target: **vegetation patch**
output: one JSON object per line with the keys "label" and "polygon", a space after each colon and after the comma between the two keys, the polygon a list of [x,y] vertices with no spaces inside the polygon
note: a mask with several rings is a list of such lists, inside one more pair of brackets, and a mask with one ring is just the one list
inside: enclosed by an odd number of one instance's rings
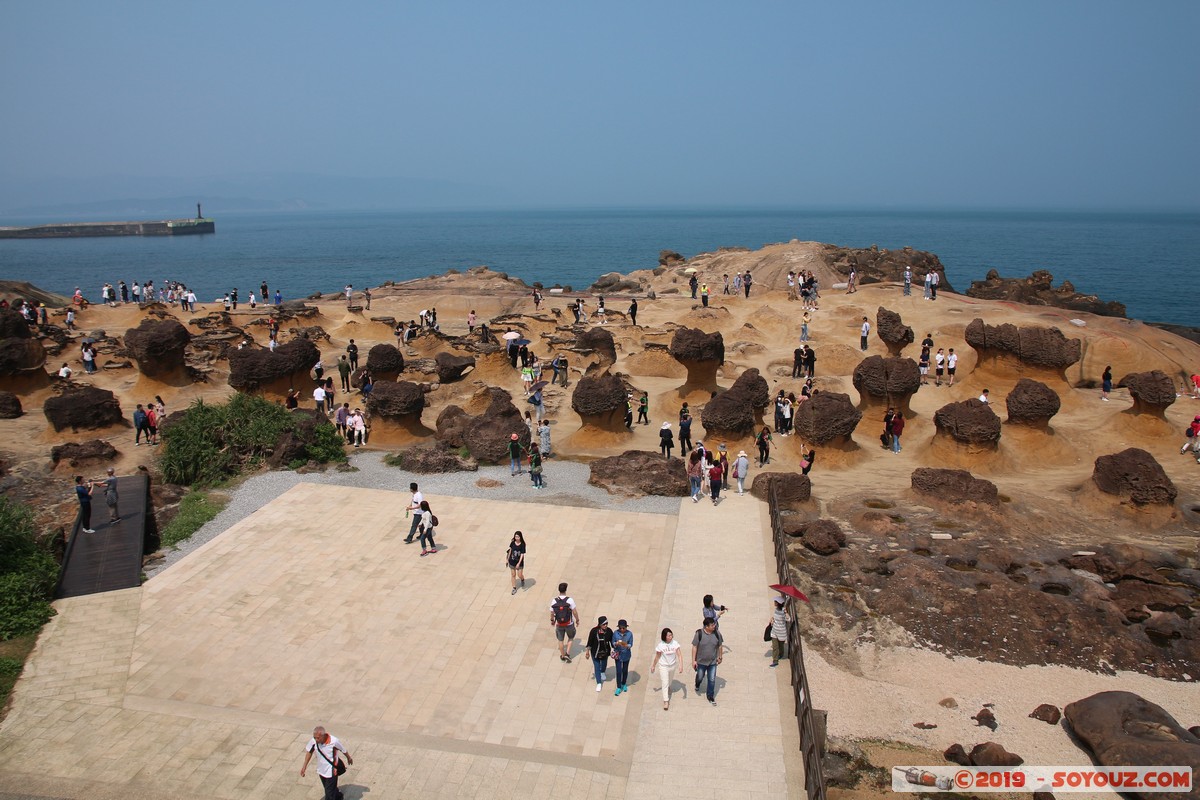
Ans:
{"label": "vegetation patch", "polygon": [[890,509],[895,507],[895,503],[886,500],[875,498],[872,498],[864,500],[864,505],[873,509]]}
{"label": "vegetation patch", "polygon": [[50,605],[59,572],[59,565],[51,552],[38,539],[32,516],[28,508],[0,495],[0,641],[37,632],[54,613]]}
{"label": "vegetation patch", "polygon": [[197,491],[191,491],[181,499],[178,513],[161,533],[161,546],[166,547],[173,547],[186,540],[220,512],[228,502],[227,498],[222,494]]}

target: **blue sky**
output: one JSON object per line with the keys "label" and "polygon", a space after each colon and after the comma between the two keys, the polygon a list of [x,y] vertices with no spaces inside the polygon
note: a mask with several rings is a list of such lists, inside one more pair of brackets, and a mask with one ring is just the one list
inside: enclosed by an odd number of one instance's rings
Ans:
{"label": "blue sky", "polygon": [[404,187],[454,202],[533,206],[576,205],[1200,209],[1200,51],[1192,41],[1200,25],[1200,2],[792,2],[418,3],[72,3],[7,1],[0,27],[0,68],[5,76],[5,119],[0,128],[0,207],[110,199],[134,192],[191,194],[201,187],[237,194],[322,192],[323,176],[386,179],[370,190],[383,197]]}

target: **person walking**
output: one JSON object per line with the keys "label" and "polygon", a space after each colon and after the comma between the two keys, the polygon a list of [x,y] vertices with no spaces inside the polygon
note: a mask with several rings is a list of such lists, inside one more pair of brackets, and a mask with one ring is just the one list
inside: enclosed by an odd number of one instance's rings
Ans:
{"label": "person walking", "polygon": [[674,435],[671,430],[671,422],[663,422],[659,432],[660,440],[660,450],[666,459],[670,459],[672,450],[674,446]]}
{"label": "person walking", "polygon": [[709,298],[709,289],[706,282],[700,286],[700,296],[703,308],[708,308]]}
{"label": "person walking", "polygon": [[717,677],[717,668],[723,659],[723,637],[716,627],[716,620],[712,618],[705,618],[702,627],[696,630],[692,642],[692,665],[696,675],[694,687],[698,694],[702,684],[707,679],[706,696],[710,704],[716,706],[715,693],[715,685]]}
{"label": "person walking", "polygon": [[721,488],[727,491],[730,487],[729,481],[730,473],[730,463],[728,457],[727,446],[725,443],[721,443],[718,448],[717,460],[721,468],[722,472]]}
{"label": "person walking", "polygon": [[316,410],[321,414],[325,414],[325,408],[326,394],[324,386],[322,383],[318,383],[313,392],[313,396],[315,403]]}
{"label": "person walking", "polygon": [[530,468],[530,474],[533,487],[537,489],[544,488],[543,477],[543,465],[541,455],[537,448],[531,447],[529,454]]}
{"label": "person walking", "polygon": [[306,746],[304,762],[300,770],[301,777],[305,777],[307,768],[315,752],[317,756],[317,773],[324,790],[324,800],[342,800],[343,794],[338,788],[338,778],[346,769],[337,753],[345,754],[345,764],[353,764],[352,756],[339,739],[331,735],[322,727],[318,726],[314,729],[312,737]]}
{"label": "person walking", "polygon": [[95,530],[90,528],[91,520],[91,498],[94,488],[93,482],[89,480],[85,483],[84,476],[75,476],[75,491],[80,507],[80,525],[82,533],[95,533]]}
{"label": "person walking", "polygon": [[108,506],[110,515],[110,523],[116,523],[120,518],[118,508],[118,503],[119,499],[118,494],[117,479],[114,468],[110,467],[106,469],[106,476],[103,481],[106,505]]}
{"label": "person walking", "polygon": [[551,429],[548,420],[542,418],[538,423],[537,432],[539,439],[540,453],[543,460],[551,457],[552,450],[551,439]]}
{"label": "person walking", "polygon": [[679,426],[679,443],[681,452],[686,452],[690,451],[692,447],[691,430],[692,419],[690,414],[685,413],[681,415]]}
{"label": "person walking", "polygon": [[352,390],[350,384],[351,365],[346,355],[341,355],[338,361],[337,367],[340,378],[341,390],[348,393]]}
{"label": "person walking", "polygon": [[632,298],[631,303],[628,310],[628,314],[633,325],[637,325],[637,319],[638,306],[636,298]]}
{"label": "person walking", "polygon": [[868,339],[871,327],[868,318],[864,315],[860,331],[860,348],[865,353],[868,349]]}
{"label": "person walking", "polygon": [[512,433],[507,448],[510,459],[510,472],[513,477],[523,472],[522,465],[522,449],[517,433]]}
{"label": "person walking", "polygon": [[506,554],[506,563],[510,570],[512,586],[512,595],[516,594],[518,586],[516,581],[520,580],[520,586],[524,588],[525,582],[523,572],[526,553],[526,544],[522,531],[516,531],[510,541]]}
{"label": "person walking", "polygon": [[911,266],[906,266],[903,275],[903,296],[911,296],[912,280],[912,271]]}
{"label": "person walking", "polygon": [[570,652],[573,640],[576,635],[579,616],[575,601],[567,593],[569,585],[565,582],[561,582],[558,586],[558,594],[550,603],[550,622],[559,645],[560,653],[560,660],[566,663],[571,663]]}
{"label": "person walking", "polygon": [[749,459],[745,450],[740,450],[732,466],[732,477],[737,481],[737,491],[738,495],[744,495],[744,485],[749,467]]}
{"label": "person walking", "polygon": [[769,463],[770,445],[772,438],[771,433],[768,427],[764,426],[756,438],[756,443],[759,454],[759,466],[762,467]]}
{"label": "person walking", "polygon": [[410,530],[404,542],[407,544],[413,541],[421,521],[421,505],[424,500],[423,493],[419,491],[417,482],[410,482],[409,487],[411,494],[410,503],[406,510],[406,516],[411,515],[412,518],[410,526]]}
{"label": "person walking", "polygon": [[598,624],[589,631],[585,652],[592,661],[596,683],[596,693],[602,692],[602,684],[606,677],[607,662],[612,653],[612,631],[607,624],[607,617],[602,615],[598,619]]}
{"label": "person walking", "polygon": [[674,640],[673,631],[669,628],[663,628],[660,637],[660,642],[656,645],[655,652],[651,667],[651,672],[657,671],[661,685],[664,711],[669,711],[670,691],[674,675],[679,665],[680,644]]}
{"label": "person walking", "polygon": [[702,618],[706,621],[710,619],[714,621],[717,629],[719,629],[719,618],[725,614],[728,610],[726,606],[716,603],[712,594],[707,594],[702,599]]}
{"label": "person walking", "polygon": [[701,491],[704,466],[701,450],[696,450],[691,452],[688,458],[687,474],[689,481],[689,493],[694,503],[698,502]]}
{"label": "person walking", "polygon": [[[429,502],[424,500],[420,503],[421,519],[419,527],[419,540],[422,547],[421,556],[436,554],[437,550],[434,540],[434,529],[438,523],[436,516],[432,514]],[[425,546],[428,541],[428,547]]]}
{"label": "person walking", "polygon": [[723,471],[720,462],[714,458],[710,451],[709,456],[711,460],[707,468],[711,499],[714,506],[718,505],[720,501],[720,493],[723,483]]}
{"label": "person walking", "polygon": [[950,348],[946,361],[948,380],[948,386],[953,386],[954,382],[958,360],[958,356],[955,352],[954,348]]}
{"label": "person walking", "polygon": [[897,412],[892,418],[890,427],[891,439],[891,449],[894,454],[899,454],[902,448],[900,442],[901,438],[906,422],[902,413]]}
{"label": "person walking", "polygon": [[356,371],[359,367],[358,357],[359,353],[359,349],[354,339],[350,339],[346,350],[346,354],[348,357],[351,370]]}
{"label": "person walking", "polygon": [[136,409],[133,415],[133,421],[135,429],[135,446],[140,446],[143,434],[148,445],[150,441],[150,437],[148,423],[148,417],[142,404],[137,404]]}
{"label": "person walking", "polygon": [[935,366],[935,386],[941,386],[945,369],[946,357],[943,348],[938,348],[934,358]]}
{"label": "person walking", "polygon": [[791,618],[786,609],[786,600],[782,595],[775,599],[774,608],[770,621],[770,634],[772,654],[772,661],[769,667],[777,667],[780,659],[786,657],[788,650],[787,646],[788,638],[788,628]]}
{"label": "person walking", "polygon": [[807,346],[805,356],[805,370],[807,377],[810,381],[815,377],[815,362],[816,360],[815,349]]}
{"label": "person walking", "polygon": [[367,436],[366,421],[361,409],[356,408],[351,415],[348,426],[353,437],[353,443],[355,447],[360,447],[365,443]]}
{"label": "person walking", "polygon": [[753,281],[751,273],[747,270],[744,274],[742,282],[745,298],[749,299]]}
{"label": "person walking", "polygon": [[811,315],[807,311],[802,315],[801,322],[801,326],[800,341],[804,343],[808,342],[810,339],[809,325],[811,321]]}
{"label": "person walking", "polygon": [[628,622],[624,619],[619,619],[617,625],[617,629],[612,635],[613,658],[614,662],[616,686],[614,696],[618,696],[627,691],[629,664],[631,659],[634,636],[628,628]]}
{"label": "person walking", "polygon": [[1102,391],[1101,398],[1104,402],[1109,400],[1109,395],[1112,389],[1113,382],[1112,369],[1111,365],[1106,366],[1102,376]]}
{"label": "person walking", "polygon": [[639,405],[638,410],[637,423],[645,425],[649,425],[648,414],[648,395],[644,390],[639,397]]}

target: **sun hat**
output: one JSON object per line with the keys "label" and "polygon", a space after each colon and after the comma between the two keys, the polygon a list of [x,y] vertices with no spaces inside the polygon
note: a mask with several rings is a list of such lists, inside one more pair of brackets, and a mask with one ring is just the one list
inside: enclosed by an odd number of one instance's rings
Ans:
{"label": "sun hat", "polygon": [[671,428],[671,422],[664,422],[661,427],[662,431],[663,430]]}
{"label": "sun hat", "polygon": [[742,450],[738,452],[738,457],[747,457],[747,455],[746,451]]}
{"label": "sun hat", "polygon": [[519,438],[517,433],[512,433],[510,439],[511,437],[511,440],[515,441]]}

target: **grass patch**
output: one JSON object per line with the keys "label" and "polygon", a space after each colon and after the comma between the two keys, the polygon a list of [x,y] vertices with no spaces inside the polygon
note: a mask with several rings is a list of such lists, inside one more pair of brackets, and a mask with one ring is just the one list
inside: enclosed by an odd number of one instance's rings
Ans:
{"label": "grass patch", "polygon": [[12,690],[23,669],[24,663],[36,643],[37,634],[29,634],[0,643],[0,719],[3,719],[3,712],[7,710],[7,703]]}
{"label": "grass patch", "polygon": [[864,500],[864,505],[869,508],[876,509],[890,509],[895,507],[895,503],[881,499],[875,498]]}
{"label": "grass patch", "polygon": [[182,498],[178,514],[161,533],[161,546],[166,547],[173,547],[188,539],[205,524],[212,519],[223,509],[227,502],[227,498],[220,494],[192,491]]}
{"label": "grass patch", "polygon": [[1011,503],[1012,501],[1011,497],[1005,494],[998,494],[998,498],[1001,503]]}
{"label": "grass patch", "polygon": [[944,520],[938,520],[933,523],[933,527],[943,530],[961,530],[964,528],[961,524],[954,521]]}
{"label": "grass patch", "polygon": [[386,465],[399,468],[403,468],[404,457],[404,453],[390,453],[384,456],[383,461]]}

